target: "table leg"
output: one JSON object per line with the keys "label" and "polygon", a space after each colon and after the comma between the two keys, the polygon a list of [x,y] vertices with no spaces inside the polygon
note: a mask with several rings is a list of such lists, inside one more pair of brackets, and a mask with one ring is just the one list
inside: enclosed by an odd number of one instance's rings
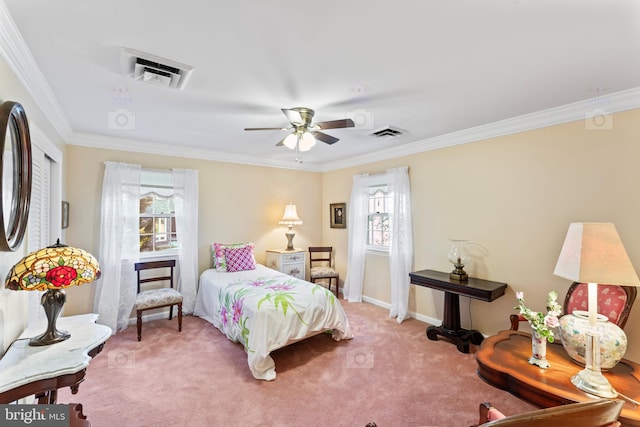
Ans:
{"label": "table leg", "polygon": [[484,338],[480,332],[475,330],[469,330],[461,328],[460,321],[459,294],[445,292],[443,319],[442,325],[438,326],[428,326],[426,333],[427,337],[431,340],[437,340],[439,335],[455,342],[457,349],[463,353],[469,353],[469,343],[476,345],[480,344]]}

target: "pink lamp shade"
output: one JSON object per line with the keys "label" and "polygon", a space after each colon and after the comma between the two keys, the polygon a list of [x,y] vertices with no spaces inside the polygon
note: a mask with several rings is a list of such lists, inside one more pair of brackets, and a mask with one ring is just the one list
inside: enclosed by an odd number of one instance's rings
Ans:
{"label": "pink lamp shade", "polygon": [[5,280],[5,288],[16,291],[27,290],[47,291],[43,294],[41,301],[48,320],[48,327],[46,333],[31,339],[30,345],[38,346],[51,344],[65,340],[70,336],[67,332],[57,330],[55,324],[58,316],[66,300],[66,296],[63,289],[72,286],[79,286],[93,281],[100,277],[101,273],[98,262],[94,256],[84,250],[61,244],[58,239],[56,244],[33,252],[29,254],[12,267]]}

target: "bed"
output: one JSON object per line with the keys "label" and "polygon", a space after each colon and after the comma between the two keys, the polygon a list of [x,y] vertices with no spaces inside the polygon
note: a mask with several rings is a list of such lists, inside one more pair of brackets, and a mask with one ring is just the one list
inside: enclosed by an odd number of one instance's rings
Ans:
{"label": "bed", "polygon": [[272,380],[276,377],[274,360],[270,356],[271,352],[292,343],[323,332],[330,332],[334,340],[350,339],[352,335],[346,314],[339,301],[329,289],[285,274],[257,263],[254,269],[230,272],[219,272],[214,268],[206,270],[200,276],[199,285],[194,314],[210,322],[231,340],[242,344],[247,354],[250,371],[255,379]]}

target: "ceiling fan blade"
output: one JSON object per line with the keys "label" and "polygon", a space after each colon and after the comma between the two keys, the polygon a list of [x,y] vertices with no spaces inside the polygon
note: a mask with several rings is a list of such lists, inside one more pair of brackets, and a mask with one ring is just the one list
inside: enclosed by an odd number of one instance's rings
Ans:
{"label": "ceiling fan blade", "polygon": [[338,141],[339,141],[339,139],[324,133],[317,131],[313,131],[315,132],[311,132],[316,139],[328,144],[333,144]]}
{"label": "ceiling fan blade", "polygon": [[287,128],[278,127],[276,128],[258,127],[256,128],[244,128],[245,131],[255,131],[272,130],[287,130]]}
{"label": "ceiling fan blade", "polygon": [[304,122],[303,118],[300,112],[294,109],[284,109],[284,108],[280,110],[286,115],[288,120],[293,124],[303,124]]}
{"label": "ceiling fan blade", "polygon": [[354,127],[355,125],[352,119],[341,119],[339,120],[328,121],[315,123],[313,124],[322,130],[326,129],[345,128]]}

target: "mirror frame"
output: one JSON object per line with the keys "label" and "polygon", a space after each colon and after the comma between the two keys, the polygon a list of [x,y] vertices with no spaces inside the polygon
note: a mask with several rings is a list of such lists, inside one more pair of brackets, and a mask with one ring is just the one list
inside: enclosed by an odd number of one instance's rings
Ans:
{"label": "mirror frame", "polygon": [[[0,251],[16,251],[21,244],[25,234],[28,221],[31,194],[32,172],[32,161],[31,142],[27,117],[23,107],[19,102],[7,101],[0,105],[0,189],[3,188],[5,176],[4,166],[5,144],[10,142],[11,148],[13,170],[12,171],[12,191],[9,214],[9,218],[4,217],[5,208],[4,203],[4,198],[0,196]],[[11,141],[6,141],[8,133]]]}

